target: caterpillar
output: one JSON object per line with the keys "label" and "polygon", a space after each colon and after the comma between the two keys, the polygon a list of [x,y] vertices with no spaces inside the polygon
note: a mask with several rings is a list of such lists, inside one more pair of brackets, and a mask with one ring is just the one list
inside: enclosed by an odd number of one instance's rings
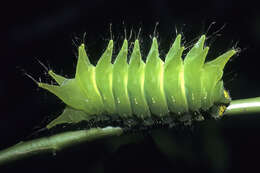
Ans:
{"label": "caterpillar", "polygon": [[111,119],[129,122],[130,119],[141,124],[148,123],[153,124],[159,120],[167,125],[186,121],[193,122],[194,120],[200,121],[206,118],[220,118],[231,100],[230,95],[224,87],[222,78],[224,66],[228,61],[237,51],[233,48],[215,59],[207,62],[205,62],[209,49],[205,44],[206,36],[202,35],[195,44],[189,51],[183,60],[183,52],[185,47],[181,45],[181,35],[179,34],[175,39],[167,54],[164,61],[160,58],[157,40],[154,36],[152,40],[152,44],[146,59],[144,63],[140,50],[139,39],[135,40],[133,49],[128,63],[128,41],[125,39],[121,48],[113,64],[112,62],[113,44],[113,40],[110,40],[106,49],[97,63],[96,66],[92,65],[85,50],[85,45],[81,44],[78,48],[78,57],[76,69],[75,78],[69,79],[54,73],[51,69],[47,73],[57,82],[57,86],[39,82],[38,86],[51,92],[61,99],[67,106],[63,113],[57,118],[48,124],[47,129],[62,124],[75,124],[84,121],[89,122],[94,120],[101,121],[105,114],[111,124]]}

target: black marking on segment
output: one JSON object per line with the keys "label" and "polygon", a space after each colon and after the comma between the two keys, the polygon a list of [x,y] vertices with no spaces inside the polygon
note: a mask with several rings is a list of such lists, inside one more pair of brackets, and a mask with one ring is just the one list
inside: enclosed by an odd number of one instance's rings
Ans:
{"label": "black marking on segment", "polygon": [[200,122],[202,117],[204,120],[217,119],[220,117],[214,117],[207,111],[200,110],[196,112],[179,115],[173,114],[172,113],[168,115],[163,117],[159,117],[155,115],[153,115],[144,119],[139,118],[135,116],[124,118],[117,115],[105,115],[93,116],[93,118],[88,121],[82,121],[78,123],[71,124],[67,123],[57,125],[50,129],[44,128],[41,129],[24,140],[30,140],[36,138],[50,136],[59,133],[68,131],[85,130],[93,128],[102,128],[110,126],[115,127],[120,127],[124,130],[124,134],[141,133],[145,134],[149,133],[153,130],[158,129],[175,129],[192,128],[196,122]]}

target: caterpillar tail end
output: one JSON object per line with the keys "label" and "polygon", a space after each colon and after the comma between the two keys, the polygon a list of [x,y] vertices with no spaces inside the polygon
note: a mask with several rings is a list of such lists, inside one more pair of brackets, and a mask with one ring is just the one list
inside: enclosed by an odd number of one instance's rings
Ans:
{"label": "caterpillar tail end", "polygon": [[60,86],[52,85],[45,83],[38,82],[37,85],[38,83],[38,87],[42,88],[51,92],[55,94],[56,96],[57,91],[58,93],[59,87]]}
{"label": "caterpillar tail end", "polygon": [[62,83],[67,79],[62,76],[56,74],[51,70],[50,71],[49,69],[48,74],[60,85],[64,84]]}

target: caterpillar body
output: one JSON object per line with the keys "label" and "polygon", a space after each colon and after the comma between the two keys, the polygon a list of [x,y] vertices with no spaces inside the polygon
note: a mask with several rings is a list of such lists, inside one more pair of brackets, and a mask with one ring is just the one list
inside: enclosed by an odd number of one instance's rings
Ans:
{"label": "caterpillar body", "polygon": [[186,115],[191,115],[189,120],[200,120],[206,117],[205,115],[216,118],[220,117],[231,100],[228,92],[224,89],[222,77],[224,67],[228,60],[237,52],[234,48],[230,50],[213,60],[205,63],[205,61],[209,48],[204,46],[206,36],[202,35],[195,45],[191,49],[187,54],[183,60],[182,56],[184,48],[181,44],[181,35],[178,35],[175,40],[166,56],[164,62],[160,57],[158,47],[157,39],[153,38],[152,45],[145,62],[142,59],[140,51],[139,41],[135,39],[133,51],[130,56],[130,62],[127,61],[128,51],[128,41],[125,39],[121,48],[113,64],[111,63],[113,50],[113,40],[110,40],[108,46],[99,60],[96,66],[92,65],[86,53],[84,44],[80,45],[78,49],[78,57],[75,78],[68,79],[56,74],[50,70],[49,75],[56,81],[58,85],[52,85],[44,83],[38,83],[38,86],[51,92],[61,99],[67,106],[64,112],[56,119],[46,126],[50,128],[60,124],[77,123],[83,121],[89,121],[92,119],[97,119],[103,115],[107,115],[110,117],[118,117],[122,120],[136,119],[141,120],[147,120],[152,118],[161,119],[168,117],[177,121],[181,120]]}

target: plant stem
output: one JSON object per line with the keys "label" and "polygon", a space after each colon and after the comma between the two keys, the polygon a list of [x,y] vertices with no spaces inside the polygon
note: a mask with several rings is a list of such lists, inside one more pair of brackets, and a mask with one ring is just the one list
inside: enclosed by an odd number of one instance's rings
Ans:
{"label": "plant stem", "polygon": [[256,98],[241,99],[237,100],[233,100],[229,106],[227,108],[224,114],[225,115],[232,115],[249,114],[260,113],[260,97],[254,97]]}
{"label": "plant stem", "polygon": [[[15,160],[22,159],[34,155],[42,153],[54,153],[65,148],[81,143],[94,140],[105,137],[111,136],[122,135],[123,133],[123,129],[119,127],[109,127],[103,128],[94,128],[87,130],[81,130],[75,131],[65,132],[48,137],[45,137],[24,142],[21,142],[15,145],[4,150],[0,151],[0,165],[2,165]],[[237,100],[232,101],[228,107],[224,115],[236,115],[241,114],[260,113],[260,97],[255,97],[257,98],[253,98]]]}
{"label": "plant stem", "polygon": [[117,127],[109,127],[111,126],[104,128],[94,128],[87,130],[82,130],[66,132],[54,135],[49,137],[45,137],[29,141],[23,142],[21,142],[15,145],[4,150],[0,151],[0,165],[6,164],[6,163],[20,159],[21,159],[34,155],[42,153],[54,153],[67,147],[69,147],[86,141],[90,141],[108,136],[122,135],[123,131],[121,128]]}

